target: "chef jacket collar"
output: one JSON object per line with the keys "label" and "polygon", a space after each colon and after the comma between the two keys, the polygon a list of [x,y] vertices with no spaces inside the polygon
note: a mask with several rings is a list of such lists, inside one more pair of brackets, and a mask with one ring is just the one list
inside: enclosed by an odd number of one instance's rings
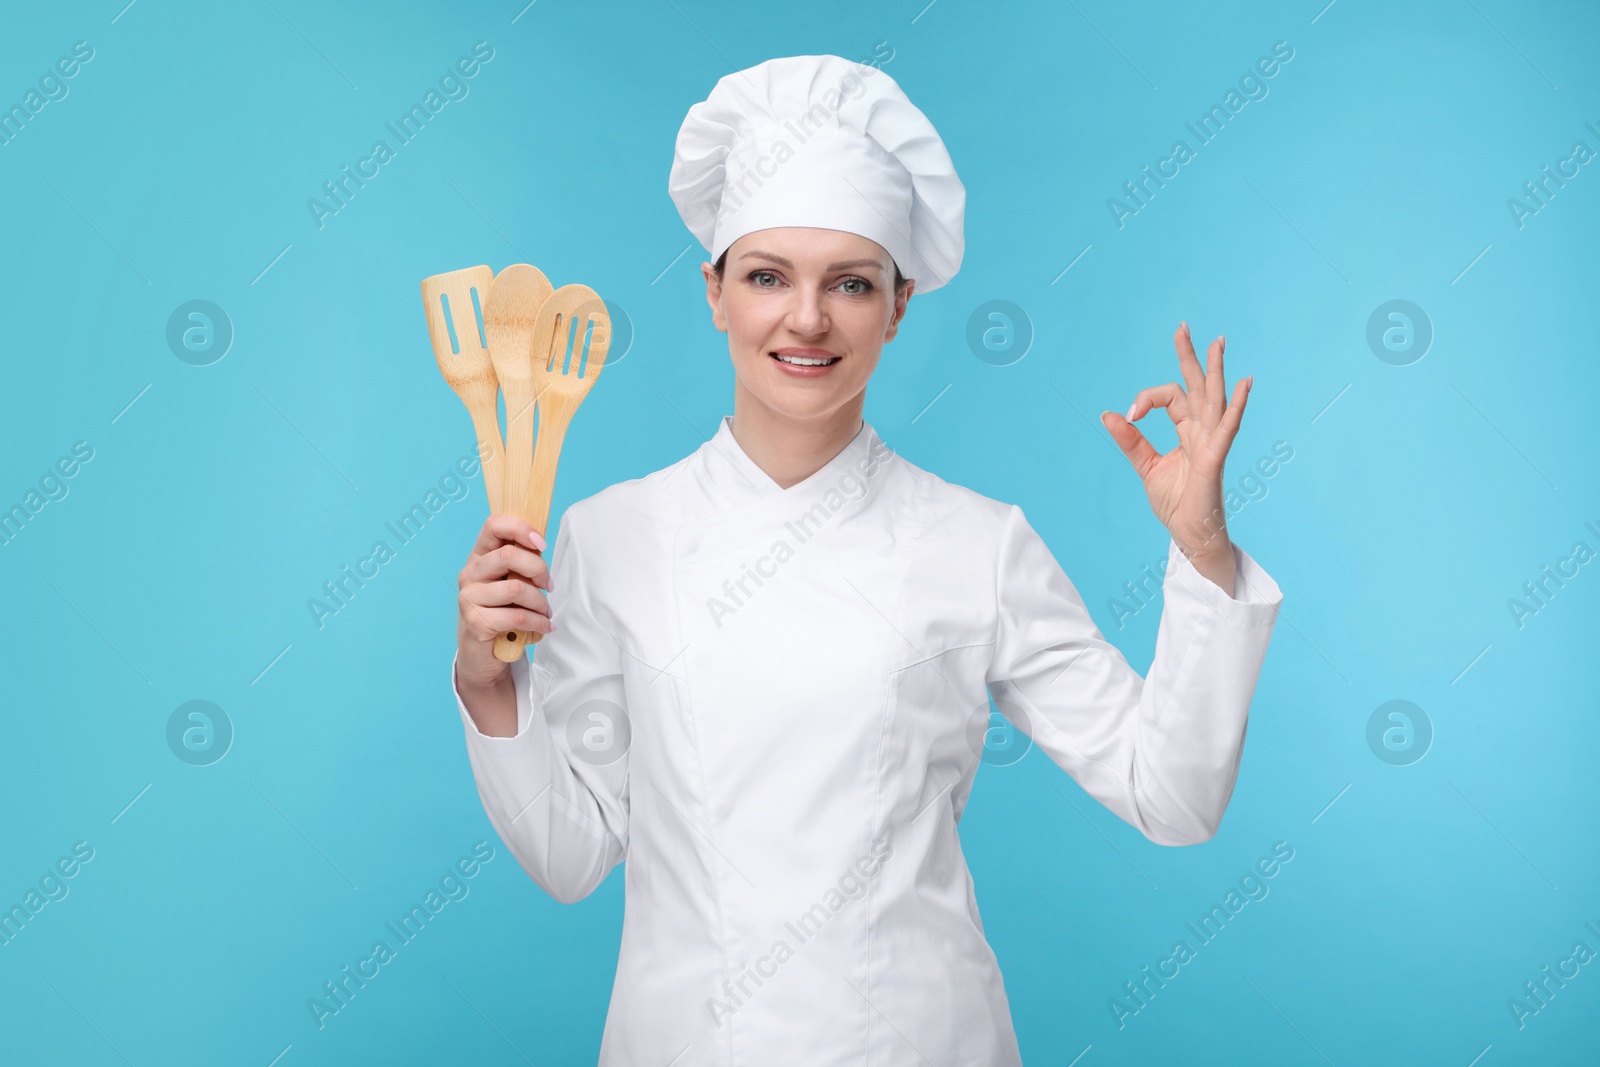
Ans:
{"label": "chef jacket collar", "polygon": [[809,539],[816,531],[837,529],[871,505],[881,493],[886,468],[899,460],[865,421],[843,449],[809,477],[784,490],[744,452],[731,432],[732,416],[724,416],[715,435],[689,458],[686,467],[704,498],[688,512],[674,535],[673,555],[680,564],[755,548],[770,548],[778,540]]}
{"label": "chef jacket collar", "polygon": [[893,454],[865,419],[855,435],[838,454],[807,478],[786,489],[778,485],[740,446],[731,429],[732,415],[722,417],[716,433],[703,448],[703,471],[711,487],[740,501],[779,498],[798,501],[822,496],[831,490],[848,499],[860,497],[870,492],[878,474]]}

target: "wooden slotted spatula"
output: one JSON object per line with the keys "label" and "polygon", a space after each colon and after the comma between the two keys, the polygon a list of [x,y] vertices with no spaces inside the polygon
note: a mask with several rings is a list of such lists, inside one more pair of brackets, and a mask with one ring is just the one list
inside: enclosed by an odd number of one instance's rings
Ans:
{"label": "wooden slotted spatula", "polygon": [[469,411],[477,436],[486,493],[492,514],[501,511],[505,478],[504,450],[497,411],[497,375],[479,332],[477,310],[487,300],[494,277],[491,267],[482,265],[426,277],[420,284],[432,347],[442,375]]}
{"label": "wooden slotted spatula", "polygon": [[[572,418],[604,366],[611,335],[610,317],[602,300],[590,287],[572,283],[552,292],[539,309],[532,331],[531,358],[528,363],[539,416],[537,440],[531,463],[531,477],[518,484],[515,446],[508,472],[508,507],[529,521],[543,535],[547,528],[557,466],[564,438]],[[542,635],[536,631],[511,631],[498,636],[495,646],[495,657],[509,663],[522,655],[526,644],[538,641]],[[508,392],[508,419],[511,400]]]}

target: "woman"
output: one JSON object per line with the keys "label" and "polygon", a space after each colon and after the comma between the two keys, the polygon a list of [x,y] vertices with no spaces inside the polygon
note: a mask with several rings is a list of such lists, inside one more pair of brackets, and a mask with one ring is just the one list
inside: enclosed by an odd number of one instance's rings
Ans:
{"label": "woman", "polygon": [[[1221,337],[1202,372],[1185,329],[1174,338],[1185,382],[1142,390],[1127,419],[1163,406],[1177,424],[1181,445],[1162,457],[1125,418],[1103,415],[1171,534],[1161,622],[1152,669],[1143,680],[1098,632],[1074,587],[1019,509],[946,482],[894,455],[862,417],[865,390],[883,346],[894,338],[912,294],[944,285],[961,261],[964,193],[937,132],[885,74],[829,55],[776,59],[727,77],[683,122],[669,186],[682,214],[715,261],[702,266],[713,323],[727,334],[735,373],[734,415],[685,460],[572,504],[562,516],[549,571],[539,534],[512,516],[491,516],[462,572],[455,686],[477,787],[492,824],[530,876],[561,902],[583,898],[626,858],[623,943],[600,1055],[604,1065],[1020,1063],[1001,975],[985,938],[956,830],[991,728],[989,700],[1093,796],[1159,844],[1196,844],[1214,835],[1235,783],[1249,704],[1281,596],[1274,581],[1227,537],[1221,493],[1223,462],[1244,410],[1247,382],[1226,399]],[[547,632],[533,658],[503,665],[491,653],[496,632],[519,628]]]}

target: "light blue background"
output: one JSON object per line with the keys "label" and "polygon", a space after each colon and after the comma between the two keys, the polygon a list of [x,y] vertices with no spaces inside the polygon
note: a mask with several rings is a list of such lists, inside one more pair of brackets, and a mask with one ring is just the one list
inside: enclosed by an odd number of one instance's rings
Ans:
{"label": "light blue background", "polygon": [[[703,0],[349,5],[108,0],[11,8],[0,36],[0,104],[11,105],[79,39],[95,56],[0,153],[6,315],[0,506],[10,508],[80,439],[95,456],[0,554],[6,689],[0,903],[11,904],[80,839],[96,855],[0,954],[0,1061],[89,1064],[582,1063],[595,1060],[619,942],[622,875],[572,907],[548,900],[491,832],[473,787],[447,674],[455,638],[455,577],[488,510],[478,478],[320,629],[306,602],[361,556],[473,446],[470,423],[431,357],[417,287],[424,275],[479,263],[535,262],[557,282],[584,281],[628,312],[637,336],[573,423],[553,509],[688,455],[733,408],[725,339],[710,326],[694,247],[665,190],[682,113],[726,73],[781,54],[873,55],[939,127],[968,190],[966,262],[946,289],[916,298],[868,393],[867,420],[913,463],[1024,509],[1134,667],[1148,668],[1158,611],[1118,622],[1109,601],[1167,546],[1136,477],[1094,420],[1179,373],[1169,338],[1184,317],[1200,341],[1227,333],[1229,379],[1257,375],[1228,483],[1283,441],[1294,451],[1229,525],[1285,592],[1231,808],[1215,840],[1182,850],[1151,845],[1038,754],[982,772],[962,833],[1028,1064],[1592,1064],[1600,1041],[1600,963],[1591,963],[1519,1030],[1506,1001],[1600,926],[1597,621],[1600,563],[1590,563],[1519,629],[1506,602],[1581,541],[1600,551],[1594,422],[1600,163],[1591,163],[1520,229],[1505,202],[1582,140],[1600,150],[1600,12],[1591,4],[1475,0],[1123,5],[1108,3],[714,5]],[[482,839],[496,857],[400,956],[319,1031],[305,1003]],[[481,39],[495,52],[470,85],[321,229],[305,205]],[[1295,859],[1122,1030],[1106,1005],[1280,840]],[[1122,229],[1105,205],[1280,40],[1294,59]],[[167,317],[192,298],[223,306],[237,334],[225,359],[195,368],[167,349]],[[221,762],[193,768],[167,748],[167,717],[193,698],[224,707],[237,735]],[[1391,298],[1419,303],[1436,334],[1424,359],[1394,367],[1367,347],[1367,317]],[[1436,732],[1421,762],[1392,767],[1367,746],[1367,719],[1388,699],[1416,701]],[[1020,362],[994,367],[967,347],[968,316],[994,298],[1025,308],[1036,336]],[[1159,448],[1176,440],[1159,412],[1143,423]]]}

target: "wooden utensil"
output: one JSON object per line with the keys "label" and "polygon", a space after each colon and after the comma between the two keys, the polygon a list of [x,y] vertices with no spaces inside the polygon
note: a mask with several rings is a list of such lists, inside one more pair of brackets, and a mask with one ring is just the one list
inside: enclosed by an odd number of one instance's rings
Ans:
{"label": "wooden utensil", "polygon": [[486,264],[427,277],[420,284],[433,351],[443,376],[468,409],[478,438],[484,483],[492,514],[501,511],[505,476],[504,450],[497,411],[497,376],[488,351],[480,337],[476,310],[486,302],[494,279],[493,271]]}
{"label": "wooden utensil", "polygon": [[[527,518],[526,496],[532,459],[537,392],[532,367],[533,330],[540,308],[554,290],[543,273],[526,263],[507,266],[496,276],[483,306],[484,326],[489,354],[505,398],[507,458],[502,506],[503,512]],[[520,631],[512,631],[511,645],[505,633],[496,639],[495,653],[502,661],[511,663],[521,651],[526,635]],[[535,527],[543,535],[542,526]]]}
{"label": "wooden utensil", "polygon": [[[571,283],[554,291],[541,305],[531,331],[531,358],[527,362],[539,417],[537,441],[531,460],[531,476],[518,484],[515,445],[508,471],[508,507],[529,521],[542,535],[546,531],[560,451],[572,417],[603,369],[611,335],[610,317],[602,299],[590,287]],[[495,647],[496,658],[509,663],[522,654],[526,643],[539,641],[541,633],[515,630],[498,636]]]}

